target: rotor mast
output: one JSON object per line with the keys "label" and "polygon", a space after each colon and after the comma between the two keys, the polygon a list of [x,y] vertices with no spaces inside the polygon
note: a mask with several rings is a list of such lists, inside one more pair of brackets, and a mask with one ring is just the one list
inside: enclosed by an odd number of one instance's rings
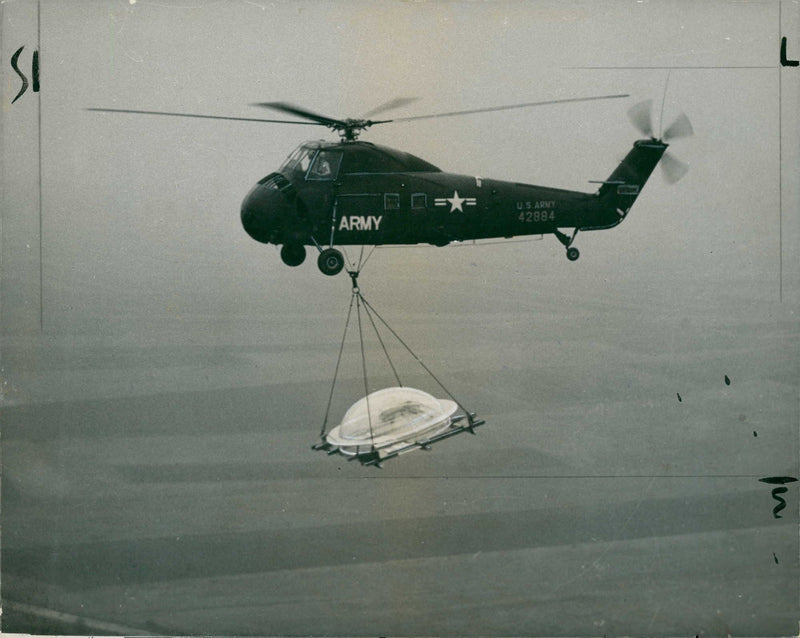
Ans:
{"label": "rotor mast", "polygon": [[370,120],[348,118],[342,121],[337,121],[328,125],[330,129],[337,132],[343,142],[351,142],[356,141],[361,131],[366,129],[376,123]]}

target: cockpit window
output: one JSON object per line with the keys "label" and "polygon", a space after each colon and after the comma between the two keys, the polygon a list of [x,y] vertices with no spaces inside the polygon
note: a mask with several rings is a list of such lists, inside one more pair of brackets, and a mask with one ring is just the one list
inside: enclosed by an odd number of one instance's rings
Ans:
{"label": "cockpit window", "polygon": [[317,155],[315,160],[308,174],[307,179],[312,180],[333,180],[337,176],[342,159],[342,153],[331,151],[320,151]]}
{"label": "cockpit window", "polygon": [[301,146],[291,154],[280,168],[279,171],[284,174],[299,177],[304,177],[317,151],[315,148],[309,148]]}

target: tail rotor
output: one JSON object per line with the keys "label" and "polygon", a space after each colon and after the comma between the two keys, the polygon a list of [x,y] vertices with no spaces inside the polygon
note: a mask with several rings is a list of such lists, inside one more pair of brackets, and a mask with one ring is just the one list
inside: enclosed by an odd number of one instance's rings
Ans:
{"label": "tail rotor", "polygon": [[635,127],[645,136],[649,138],[654,138],[652,122],[652,99],[640,102],[636,104],[628,110],[628,114],[629,118]]}
{"label": "tail rotor", "polygon": [[689,166],[688,164],[676,158],[671,153],[667,152],[662,156],[661,165],[664,177],[668,183],[672,184],[680,180],[688,172]]}
{"label": "tail rotor", "polygon": [[691,123],[685,113],[681,112],[673,122],[663,133],[662,140],[667,141],[673,139],[678,139],[692,136],[694,133]]}
{"label": "tail rotor", "polygon": [[[671,140],[692,136],[694,132],[690,120],[682,111],[673,122],[657,137],[653,134],[652,111],[652,100],[646,100],[635,105],[628,110],[628,115],[632,123],[641,133],[655,142],[665,143]],[[667,182],[674,183],[681,179],[688,171],[688,164],[678,159],[667,151],[662,157],[661,164],[663,174]]]}

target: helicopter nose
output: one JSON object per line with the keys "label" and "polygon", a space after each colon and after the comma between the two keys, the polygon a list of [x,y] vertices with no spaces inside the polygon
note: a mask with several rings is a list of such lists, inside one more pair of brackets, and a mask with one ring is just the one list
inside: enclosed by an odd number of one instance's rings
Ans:
{"label": "helicopter nose", "polygon": [[281,193],[262,184],[257,184],[248,194],[243,201],[241,207],[241,221],[244,229],[250,237],[262,243],[277,243],[280,232],[280,222],[285,204]]}

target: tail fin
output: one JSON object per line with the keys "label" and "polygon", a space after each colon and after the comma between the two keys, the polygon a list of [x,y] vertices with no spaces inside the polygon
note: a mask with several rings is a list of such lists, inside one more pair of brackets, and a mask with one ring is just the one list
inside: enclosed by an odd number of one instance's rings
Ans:
{"label": "tail fin", "polygon": [[650,139],[636,141],[632,149],[600,188],[598,195],[604,207],[616,212],[619,217],[619,222],[623,219],[632,206],[646,182],[669,145],[659,140]]}

